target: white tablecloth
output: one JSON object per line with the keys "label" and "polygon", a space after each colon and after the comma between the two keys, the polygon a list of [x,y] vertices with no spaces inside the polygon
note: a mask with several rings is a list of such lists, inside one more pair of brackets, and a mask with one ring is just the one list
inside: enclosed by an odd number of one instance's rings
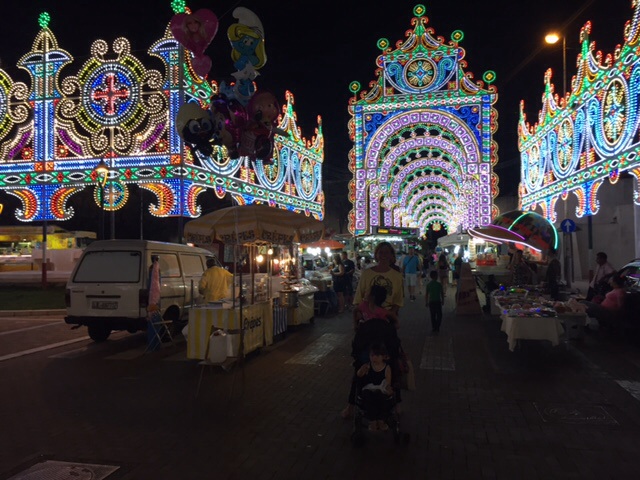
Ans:
{"label": "white tablecloth", "polygon": [[549,341],[555,346],[559,344],[561,335],[564,335],[564,329],[559,318],[555,317],[516,317],[501,315],[502,323],[501,330],[507,334],[507,340],[510,352],[514,350],[518,340],[522,339],[545,340]]}

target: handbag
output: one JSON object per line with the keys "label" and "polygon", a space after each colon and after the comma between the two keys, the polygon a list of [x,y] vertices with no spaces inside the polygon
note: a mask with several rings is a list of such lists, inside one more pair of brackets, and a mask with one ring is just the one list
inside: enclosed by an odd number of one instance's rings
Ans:
{"label": "handbag", "polygon": [[415,377],[414,368],[411,360],[401,348],[398,360],[398,369],[401,374],[401,381],[400,385],[403,390],[414,391],[416,390]]}

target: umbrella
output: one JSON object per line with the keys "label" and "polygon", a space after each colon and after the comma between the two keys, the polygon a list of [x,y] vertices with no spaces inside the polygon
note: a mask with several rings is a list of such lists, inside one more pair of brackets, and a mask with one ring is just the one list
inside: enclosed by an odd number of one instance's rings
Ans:
{"label": "umbrella", "polygon": [[318,241],[324,233],[323,222],[303,214],[262,204],[253,204],[249,205],[239,205],[218,210],[190,221],[184,226],[184,236],[187,241],[202,245],[211,244],[214,239],[231,244],[264,244],[285,245],[293,243]]}
{"label": "umbrella", "polygon": [[326,248],[333,249],[345,249],[345,244],[341,242],[335,240],[329,239],[324,239],[311,243],[301,244],[301,248],[305,249],[312,248],[319,248],[323,250]]}
{"label": "umbrella", "polygon": [[494,219],[493,224],[505,227],[514,232],[524,237],[524,244],[538,250],[547,251],[551,249],[557,249],[559,242],[557,230],[551,222],[543,216],[535,212],[531,211],[526,212],[518,210],[514,210],[500,215]]}
{"label": "umbrella", "polygon": [[496,217],[490,225],[469,230],[470,235],[488,240],[502,242],[511,242],[527,246],[534,249],[542,251],[547,251],[558,248],[558,236],[557,231],[553,225],[543,216],[534,212],[527,212],[516,210],[507,212]]}

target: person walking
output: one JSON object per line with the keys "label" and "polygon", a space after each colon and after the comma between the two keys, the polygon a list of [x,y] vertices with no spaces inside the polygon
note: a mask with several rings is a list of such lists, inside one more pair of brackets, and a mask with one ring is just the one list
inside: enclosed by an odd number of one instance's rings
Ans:
{"label": "person walking", "polygon": [[446,288],[448,284],[448,276],[450,267],[445,253],[441,253],[436,264],[437,272],[439,281],[442,285],[444,293],[443,295],[446,296]]}
{"label": "person walking", "polygon": [[438,273],[435,269],[430,272],[430,280],[426,287],[426,305],[429,309],[431,318],[432,330],[432,334],[437,335],[441,326],[443,313],[442,308],[444,301],[444,289],[442,284],[438,280]]}
{"label": "person walking", "polygon": [[462,253],[459,253],[455,255],[455,259],[453,263],[453,276],[452,274],[453,282],[453,286],[457,285],[459,280],[463,262]]}
{"label": "person walking", "polygon": [[341,256],[341,255],[337,253],[333,255],[333,266],[331,271],[333,287],[338,299],[338,313],[343,313],[345,308],[345,300],[346,282],[345,271]]}
{"label": "person walking", "polygon": [[407,255],[404,256],[402,262],[402,271],[408,290],[410,300],[415,301],[416,297],[415,293],[417,282],[417,275],[420,268],[420,262],[419,258],[415,253],[414,247],[410,247]]}
{"label": "person walking", "polygon": [[355,263],[348,257],[348,253],[344,250],[341,254],[344,269],[345,283],[345,290],[344,294],[345,300],[345,305],[347,309],[351,309],[352,307],[354,289],[353,284],[353,278],[355,271]]}

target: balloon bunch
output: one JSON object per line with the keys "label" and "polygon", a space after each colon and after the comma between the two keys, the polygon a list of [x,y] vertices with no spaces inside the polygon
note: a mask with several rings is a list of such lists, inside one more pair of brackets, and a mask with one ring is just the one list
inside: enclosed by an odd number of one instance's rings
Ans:
{"label": "balloon bunch", "polygon": [[[254,80],[259,75],[258,70],[265,65],[264,29],[259,18],[247,8],[237,6],[232,15],[239,21],[228,28],[227,34],[232,47],[231,57],[237,70],[232,75],[236,81],[230,85],[221,81],[218,95],[211,100],[210,110],[204,110],[194,103],[183,104],[179,111],[176,123],[177,132],[190,148],[206,156],[211,156],[214,144],[226,146],[229,157],[247,156],[253,160],[258,159],[271,164],[273,153],[273,139],[275,132],[285,136],[286,132],[277,128],[277,121],[280,110],[276,97],[269,91],[256,91]],[[200,9],[193,14],[177,13],[171,20],[171,30],[175,38],[193,53],[192,64],[195,73],[204,77],[211,67],[211,59],[203,53],[217,32],[218,20],[214,13],[206,9]]]}

